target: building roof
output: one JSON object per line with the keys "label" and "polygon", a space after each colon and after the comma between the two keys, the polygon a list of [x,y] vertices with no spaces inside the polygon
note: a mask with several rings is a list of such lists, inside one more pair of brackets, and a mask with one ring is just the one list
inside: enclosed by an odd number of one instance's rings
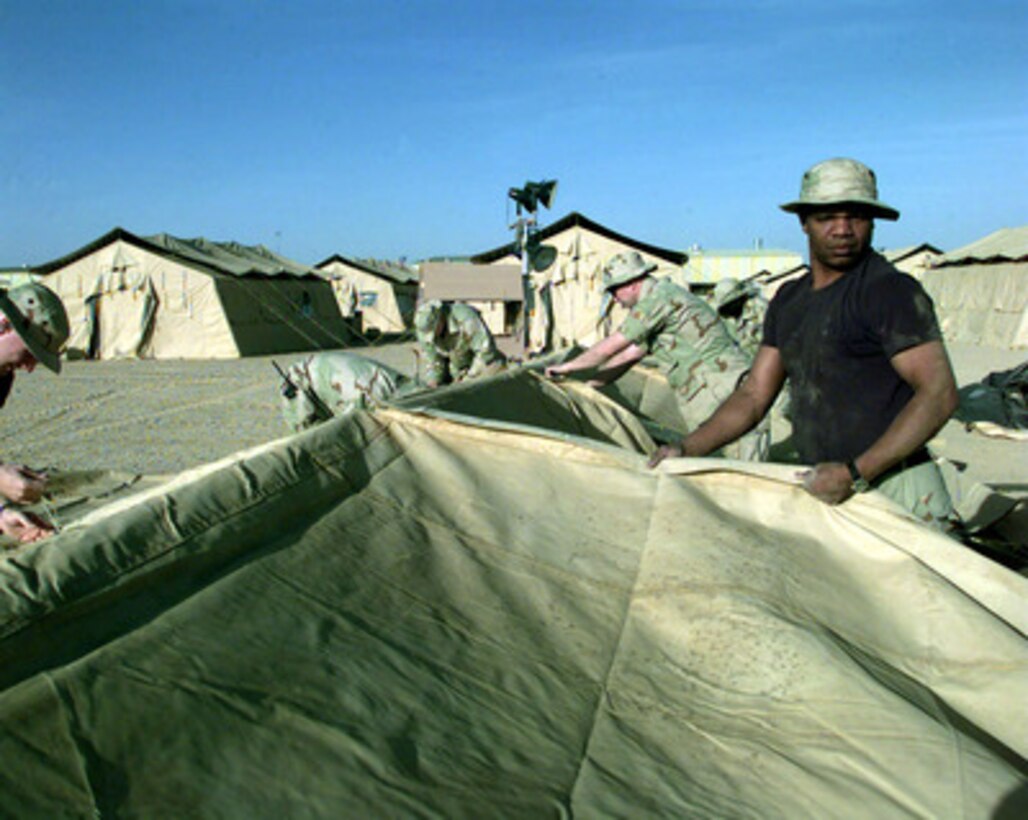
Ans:
{"label": "building roof", "polygon": [[339,254],[335,254],[318,263],[315,268],[322,269],[333,263],[338,263],[346,265],[372,275],[387,279],[393,282],[401,284],[416,284],[419,278],[417,272],[409,268],[396,264],[374,260],[364,260],[345,257]]}
{"label": "building roof", "polygon": [[902,261],[910,257],[920,253],[930,253],[939,255],[943,254],[942,250],[928,243],[922,243],[918,245],[894,249],[890,249],[881,251],[882,255],[892,264]]}
{"label": "building roof", "polygon": [[322,279],[314,269],[280,256],[261,245],[246,246],[236,242],[215,242],[204,238],[182,239],[163,233],[145,237],[138,236],[120,227],[116,227],[103,236],[63,257],[32,268],[33,273],[47,274],[64,267],[116,241],[123,241],[155,254],[216,275],[269,278],[280,277]]}
{"label": "building roof", "polygon": [[699,285],[716,282],[721,279],[730,278],[745,280],[755,278],[763,274],[772,275],[785,271],[792,270],[803,261],[801,254],[790,250],[756,248],[758,249],[714,250],[697,249],[691,251],[684,273],[686,278],[690,283]]}
{"label": "building roof", "polygon": [[[572,227],[577,226],[630,246],[638,250],[676,265],[683,265],[688,259],[688,254],[648,244],[612,230],[592,220],[577,212],[572,212],[561,219],[541,229],[534,234],[535,239],[541,242]],[[471,257],[471,262],[478,264],[488,264],[515,253],[518,249],[518,241],[512,241],[504,245]]]}
{"label": "building roof", "polygon": [[938,260],[937,265],[957,265],[987,262],[1019,262],[1028,261],[1028,225],[1017,227],[1000,229],[976,241],[945,254]]}

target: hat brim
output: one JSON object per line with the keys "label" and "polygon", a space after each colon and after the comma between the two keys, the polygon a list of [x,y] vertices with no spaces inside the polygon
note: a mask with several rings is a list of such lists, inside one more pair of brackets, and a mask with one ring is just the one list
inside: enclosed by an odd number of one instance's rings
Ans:
{"label": "hat brim", "polygon": [[869,211],[874,217],[896,222],[900,216],[900,212],[884,203],[874,200],[845,199],[836,201],[814,202],[797,200],[780,205],[780,209],[786,212],[802,215],[811,211],[837,206],[853,205]]}
{"label": "hat brim", "polygon": [[658,264],[651,264],[640,271],[633,274],[629,277],[620,277],[616,278],[608,284],[604,286],[604,291],[609,291],[624,284],[626,284],[646,276],[657,270]]}
{"label": "hat brim", "polygon": [[61,373],[61,360],[59,354],[50,351],[29,333],[23,333],[18,329],[28,325],[28,320],[20,310],[8,297],[6,291],[1,291],[0,296],[0,310],[8,317],[12,329],[21,339],[36,361],[55,373]]}

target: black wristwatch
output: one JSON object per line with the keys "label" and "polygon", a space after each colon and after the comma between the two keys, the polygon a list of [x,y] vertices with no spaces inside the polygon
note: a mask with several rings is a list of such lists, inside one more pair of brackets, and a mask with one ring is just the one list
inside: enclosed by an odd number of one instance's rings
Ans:
{"label": "black wristwatch", "polygon": [[853,459],[845,462],[852,480],[851,488],[854,493],[863,493],[869,491],[871,487],[870,483],[861,475]]}

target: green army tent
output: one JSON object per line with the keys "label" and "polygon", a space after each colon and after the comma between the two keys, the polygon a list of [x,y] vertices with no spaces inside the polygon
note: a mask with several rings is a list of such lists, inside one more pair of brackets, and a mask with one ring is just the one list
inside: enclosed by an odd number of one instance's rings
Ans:
{"label": "green army tent", "polygon": [[143,238],[117,227],[100,238],[63,257],[32,269],[41,280],[60,295],[68,309],[71,331],[68,355],[91,358],[222,359],[264,354],[346,347],[354,338],[340,312],[330,285],[311,269],[279,256],[261,246],[247,246],[232,242],[213,242],[202,238],[180,239],[164,233]]}
{"label": "green army tent", "polygon": [[1022,788],[1027,774],[1028,581],[912,520],[874,492],[830,508],[801,491],[792,468],[704,459],[672,461],[653,472],[644,466],[653,442],[635,415],[581,384],[554,385],[527,368],[411,397],[224,459],[83,516],[58,536],[0,558],[0,792],[10,816],[339,817],[988,817]]}

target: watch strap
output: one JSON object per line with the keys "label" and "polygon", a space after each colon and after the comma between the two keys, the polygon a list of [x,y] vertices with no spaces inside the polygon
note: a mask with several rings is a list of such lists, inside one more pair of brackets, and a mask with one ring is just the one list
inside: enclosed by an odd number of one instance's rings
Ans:
{"label": "watch strap", "polygon": [[846,461],[846,465],[851,477],[851,486],[854,492],[867,492],[870,488],[870,483],[862,476],[853,459]]}

